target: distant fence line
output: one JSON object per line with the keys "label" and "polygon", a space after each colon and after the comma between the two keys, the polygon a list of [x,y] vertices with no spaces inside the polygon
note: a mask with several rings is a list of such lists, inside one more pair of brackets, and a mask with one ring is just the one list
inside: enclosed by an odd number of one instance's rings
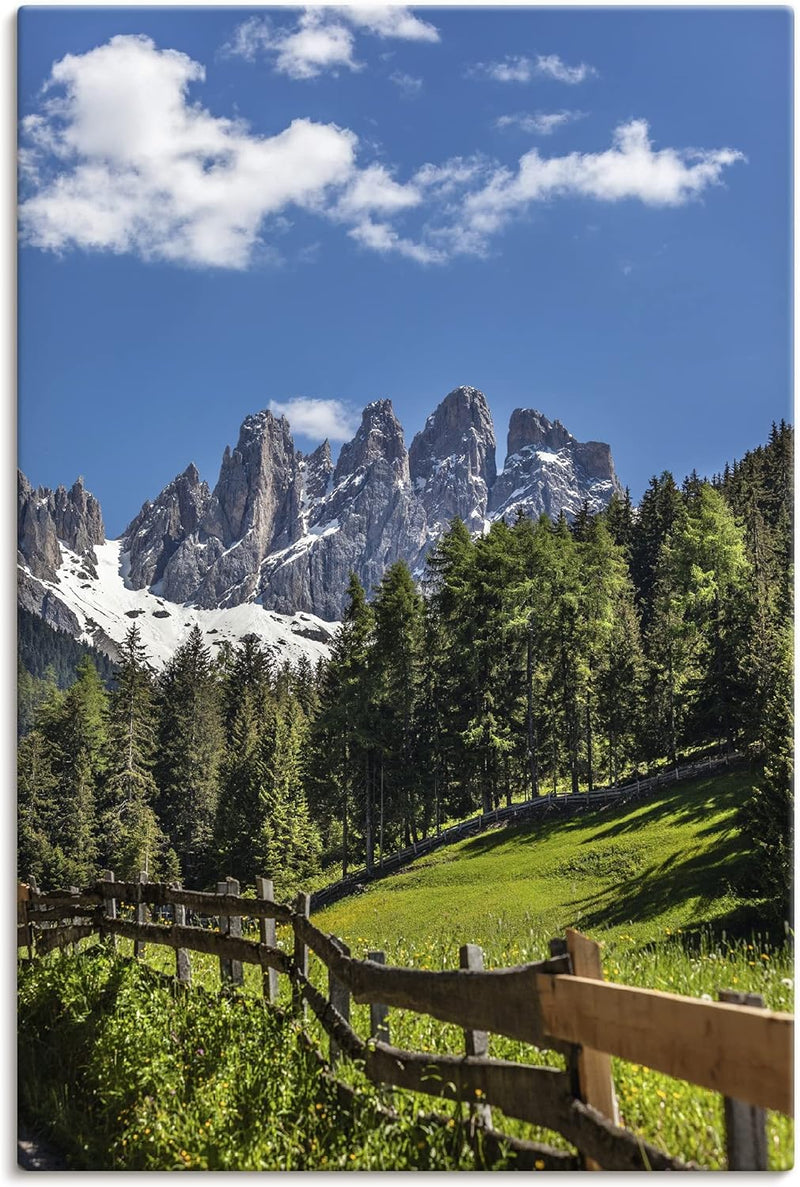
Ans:
{"label": "distant fence line", "polygon": [[364,866],[351,872],[347,876],[312,893],[312,909],[316,910],[334,903],[360,889],[363,883],[378,880],[396,871],[411,862],[437,849],[501,824],[508,825],[555,813],[567,814],[587,808],[608,805],[645,795],[676,781],[701,777],[721,768],[728,767],[742,761],[740,754],[726,754],[711,756],[642,778],[636,778],[618,786],[596,788],[591,791],[558,795],[544,795],[478,815],[427,837],[374,863],[370,869]]}
{"label": "distant fence line", "polygon": [[[367,1077],[375,1083],[468,1103],[473,1125],[490,1141],[504,1143],[520,1168],[625,1170],[698,1168],[664,1152],[618,1124],[610,1056],[616,1056],[724,1094],[728,1169],[767,1169],[765,1108],[792,1115],[792,1016],[765,1010],[759,997],[725,990],[715,1002],[604,982],[599,944],[573,930],[550,944],[550,959],[508,968],[484,971],[482,950],[475,944],[461,946],[460,969],[439,972],[386,965],[384,952],[374,951],[357,960],[345,943],[310,923],[310,895],[301,893],[290,907],[274,902],[272,881],[258,878],[255,899],[241,896],[235,878],[218,883],[217,894],[185,890],[176,884],[149,883],[143,873],[135,883],[116,882],[111,872],[89,887],[41,893],[33,879],[18,885],[18,941],[32,959],[94,936],[115,947],[119,936],[133,940],[135,958],[143,956],[147,944],[167,945],[175,950],[175,978],[185,987],[191,984],[190,950],[217,956],[223,986],[242,986],[244,962],[261,967],[266,1001],[277,1002],[279,975],[291,980],[293,1012],[302,1019],[309,1005],[329,1037],[331,1063],[343,1053],[362,1064]],[[390,1045],[389,1007],[425,1014],[464,1029],[465,1056],[403,1050]],[[563,1054],[566,1071],[488,1057],[488,1031]],[[492,1127],[492,1105],[506,1115],[556,1131],[577,1148],[578,1155],[502,1134]],[[370,1037],[360,1037],[350,1022],[350,1001],[370,1004]],[[309,952],[327,969],[327,997],[309,978]],[[219,929],[186,925],[187,909],[212,918]],[[291,927],[291,954],[276,943],[276,924]],[[242,918],[258,920],[259,940],[242,937]],[[146,922],[148,907],[161,918],[168,913],[169,922]],[[118,917],[118,904],[126,904],[132,920]]]}

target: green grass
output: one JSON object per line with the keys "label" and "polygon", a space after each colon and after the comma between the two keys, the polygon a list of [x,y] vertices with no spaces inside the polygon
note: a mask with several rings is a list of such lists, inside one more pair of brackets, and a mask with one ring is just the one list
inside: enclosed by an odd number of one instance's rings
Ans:
{"label": "green grass", "polygon": [[616,807],[487,832],[424,857],[408,868],[317,914],[317,923],[348,941],[381,947],[407,940],[440,940],[452,952],[462,943],[525,942],[532,932],[556,937],[568,925],[609,940],[622,932],[644,942],[678,929],[697,929],[702,922],[741,932],[752,919],[752,913],[737,896],[736,887],[745,875],[748,856],[732,817],[749,785],[746,774],[735,773],[683,784],[635,806]]}
{"label": "green grass", "polygon": [[300,1038],[298,1025],[250,994],[208,996],[200,991],[182,993],[142,963],[111,957],[95,946],[94,951],[45,958],[21,969],[19,1051],[21,1112],[65,1153],[71,1170],[429,1170],[486,1169],[486,1163],[474,1155],[456,1118],[449,1127],[419,1118],[410,1101],[397,1101],[397,1120],[377,1117],[378,1090],[367,1084],[351,1107],[343,1103],[321,1071],[318,1058]]}
{"label": "green grass", "polygon": [[[761,993],[768,1007],[789,1012],[793,1007],[793,958],[788,936],[765,931],[757,911],[736,893],[745,878],[749,857],[734,823],[735,809],[749,786],[747,774],[731,773],[674,787],[642,803],[486,833],[443,850],[315,915],[316,925],[343,938],[358,957],[371,948],[384,948],[389,963],[436,969],[457,967],[459,946],[467,941],[483,946],[487,967],[502,967],[548,956],[548,940],[574,926],[602,943],[606,978],[628,984],[714,999],[722,987]],[[669,1152],[711,1168],[724,1168],[724,1129],[720,1096],[615,1058],[612,1069],[624,1123]],[[400,1011],[392,1011],[392,1042],[422,1050],[463,1051],[463,1037],[456,1028]],[[788,1118],[769,1115],[770,1166],[784,1170],[793,1163],[793,1127]],[[491,1035],[490,1054],[499,1057],[559,1065],[558,1057]],[[501,1122],[508,1132],[530,1136],[531,1130],[507,1118]],[[364,1006],[354,1010],[357,1027],[367,1025]],[[560,1145],[558,1137],[542,1132],[535,1135]]]}
{"label": "green grass", "polygon": [[[460,1136],[460,1106],[395,1090],[392,1098],[402,1117],[388,1130],[373,1123],[376,1091],[357,1066],[342,1061],[336,1074],[361,1092],[359,1117],[344,1117],[289,1024],[261,1004],[262,972],[246,965],[244,994],[219,999],[219,960],[192,953],[192,975],[197,994],[178,995],[152,972],[174,973],[174,952],[149,945],[144,969],[126,961],[56,955],[22,971],[23,1104],[39,1116],[56,1120],[55,1140],[70,1151],[76,1167],[119,1169],[475,1169],[477,1161]],[[766,931],[737,891],[749,863],[732,818],[749,782],[741,773],[680,785],[635,807],[619,807],[480,835],[420,860],[407,870],[315,915],[316,924],[346,940],[357,958],[373,947],[385,949],[389,963],[437,969],[457,966],[460,943],[480,943],[490,969],[546,957],[549,939],[573,925],[601,941],[607,979],[713,999],[721,987],[760,992],[769,1008],[790,1011],[794,1002],[791,937]],[[725,1167],[722,1099],[717,1095],[615,1058],[613,1076],[624,1123],[667,1152],[710,1168]],[[463,1032],[425,1016],[391,1010],[391,1042],[418,1050],[463,1053]],[[770,1167],[784,1170],[794,1163],[791,1120],[770,1113],[768,1127]],[[559,1057],[492,1034],[490,1055],[561,1067]],[[494,1113],[495,1126],[565,1148],[562,1138]],[[454,1127],[446,1132],[416,1122],[418,1112],[451,1112]],[[369,1034],[368,1006],[352,1006],[352,1023],[361,1036]],[[327,972],[312,954],[309,974],[320,989],[327,990]],[[307,1030],[324,1051],[328,1043],[312,1016]],[[278,927],[278,943],[290,952],[291,931]],[[288,982],[281,977],[281,1005],[289,1002]],[[119,956],[129,956],[133,945],[119,941]]]}

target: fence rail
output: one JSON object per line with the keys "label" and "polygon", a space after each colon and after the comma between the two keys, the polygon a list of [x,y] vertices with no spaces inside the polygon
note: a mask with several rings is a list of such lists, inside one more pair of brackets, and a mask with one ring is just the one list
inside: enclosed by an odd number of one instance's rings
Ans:
{"label": "fence rail", "polygon": [[341,879],[312,893],[312,909],[316,910],[334,903],[358,890],[363,883],[374,881],[393,873],[409,863],[441,847],[480,833],[490,828],[517,823],[554,813],[566,813],[622,802],[649,794],[676,781],[698,778],[741,761],[741,755],[727,753],[710,756],[641,778],[632,779],[617,786],[595,788],[591,791],[553,795],[545,795],[482,813],[431,835],[381,859],[370,867],[362,866]]}
{"label": "fence rail", "polygon": [[[512,1117],[557,1131],[577,1148],[585,1169],[693,1169],[617,1124],[610,1056],[616,1056],[719,1092],[725,1096],[729,1169],[766,1169],[765,1108],[792,1115],[792,1016],[766,1010],[751,994],[747,1003],[712,1002],[603,981],[599,945],[574,930],[551,943],[551,958],[510,968],[484,970],[481,949],[467,944],[461,952],[462,968],[438,972],[385,965],[383,952],[358,960],[341,940],[318,929],[308,917],[310,897],[302,893],[291,907],[271,901],[272,883],[259,878],[257,899],[241,896],[233,879],[220,882],[216,896],[161,883],[117,882],[107,873],[103,880],[79,891],[40,892],[33,881],[18,886],[18,942],[33,958],[96,935],[109,944],[118,936],[133,940],[138,956],[151,943],[176,949],[176,978],[185,984],[191,981],[190,950],[218,956],[223,984],[241,985],[244,962],[263,969],[265,997],[275,1002],[277,975],[289,977],[294,1011],[301,1015],[309,1005],[329,1038],[332,1063],[343,1054],[362,1063],[367,1077],[376,1083],[471,1104],[473,1122],[501,1141],[504,1136],[491,1128],[491,1106]],[[465,1035],[465,1056],[405,1051],[390,1044],[388,1007],[425,1014],[460,1027]],[[487,1031],[565,1055],[566,1071],[489,1058]],[[350,1000],[372,1005],[369,1040],[357,1034],[350,1021]],[[319,959],[329,975],[327,997],[309,979],[309,952]],[[219,929],[185,924],[186,908],[205,914]],[[275,941],[275,925],[291,928],[291,955]],[[574,1165],[558,1151],[541,1147],[548,1155],[547,1166]],[[259,940],[240,935],[244,917],[257,921]],[[117,907],[132,907],[133,919],[119,919]],[[143,921],[148,906],[164,921]]]}

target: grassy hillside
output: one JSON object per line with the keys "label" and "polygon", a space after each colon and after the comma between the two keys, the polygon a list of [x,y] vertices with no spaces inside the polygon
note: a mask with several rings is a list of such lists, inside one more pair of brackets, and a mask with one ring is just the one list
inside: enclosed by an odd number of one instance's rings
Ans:
{"label": "grassy hillside", "polygon": [[[748,774],[738,772],[681,785],[645,802],[483,834],[416,862],[411,868],[315,915],[317,925],[344,938],[358,957],[370,948],[385,948],[388,963],[434,968],[457,967],[459,945],[468,941],[483,945],[487,967],[501,967],[547,956],[548,940],[572,925],[602,942],[605,977],[618,982],[714,999],[719,989],[732,988],[761,993],[768,1008],[793,1010],[793,954],[786,934],[765,936],[758,912],[736,894],[747,874],[748,854],[734,824],[735,809],[748,787]],[[711,1168],[725,1168],[722,1097],[636,1065],[613,1059],[614,1078],[622,1121],[670,1152]],[[459,1029],[393,1009],[392,1039],[402,1046],[458,1052],[464,1049]],[[769,1113],[768,1138],[771,1169],[786,1169],[792,1165],[793,1127],[790,1119]],[[530,1048],[492,1034],[489,1051],[494,1057],[530,1060]],[[509,1118],[502,1121],[507,1132],[532,1134]],[[552,1053],[539,1053],[535,1062],[559,1063]],[[365,1007],[355,1007],[354,1016],[366,1026]],[[561,1145],[557,1136],[533,1134]]]}
{"label": "grassy hillside", "polygon": [[419,860],[410,868],[318,913],[318,924],[350,941],[382,946],[419,939],[444,942],[451,950],[466,941],[497,947],[499,943],[528,943],[532,933],[554,937],[570,925],[599,938],[613,939],[623,934],[640,943],[706,925],[740,934],[754,921],[735,891],[746,876],[748,856],[734,823],[734,811],[749,787],[748,774],[737,772],[689,783],[681,783],[645,802],[487,832]]}

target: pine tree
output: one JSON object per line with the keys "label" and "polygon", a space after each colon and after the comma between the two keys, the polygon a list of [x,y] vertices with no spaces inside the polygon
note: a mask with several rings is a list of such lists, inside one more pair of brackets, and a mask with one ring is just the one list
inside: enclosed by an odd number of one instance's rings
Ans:
{"label": "pine tree", "polygon": [[102,850],[107,863],[122,879],[132,879],[141,871],[147,872],[152,880],[162,872],[165,864],[165,840],[153,808],[157,790],[153,774],[153,765],[156,731],[152,673],[138,627],[134,623],[128,631],[121,646],[116,675],[116,686],[110,699],[107,752],[107,773],[104,783],[101,828],[103,839]]}
{"label": "pine tree", "polygon": [[191,886],[203,886],[214,880],[214,870],[211,865],[213,832],[219,791],[219,772],[223,749],[223,737],[220,686],[200,629],[194,625],[185,643],[178,648],[160,674],[157,685],[158,729],[157,757],[154,772],[159,791],[157,809],[161,824],[178,859],[186,882]]}

